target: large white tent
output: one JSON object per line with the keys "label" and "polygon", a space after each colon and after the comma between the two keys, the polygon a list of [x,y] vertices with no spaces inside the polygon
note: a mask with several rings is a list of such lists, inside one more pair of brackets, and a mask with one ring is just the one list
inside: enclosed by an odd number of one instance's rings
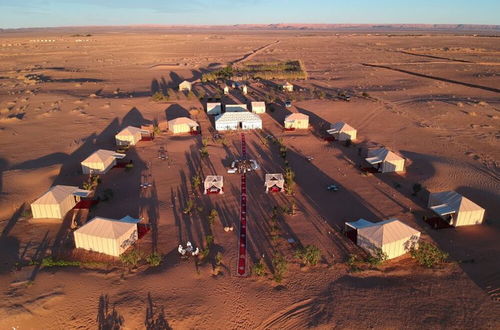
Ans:
{"label": "large white tent", "polygon": [[282,89],[285,91],[289,92],[293,92],[294,86],[294,85],[288,82],[286,82],[286,83],[282,85]]}
{"label": "large white tent", "polygon": [[185,80],[179,84],[179,91],[191,91],[192,87],[192,83],[188,81]]}
{"label": "large white tent", "polygon": [[248,129],[262,129],[262,121],[260,117],[256,114],[245,111],[246,112],[226,112],[222,114],[215,117],[215,129],[221,131],[225,130]]}
{"label": "large white tent", "polygon": [[207,111],[207,114],[212,115],[218,115],[222,113],[222,107],[220,102],[216,102],[212,103],[208,102],[206,107]]}
{"label": "large white tent", "polygon": [[204,194],[223,194],[223,176],[213,175],[208,175],[205,180],[204,183]]}
{"label": "large white tent", "polygon": [[270,191],[275,192],[279,192],[283,191],[284,187],[284,183],[285,183],[283,175],[280,173],[267,173],[265,176],[265,185],[266,193]]}
{"label": "large white tent", "polygon": [[356,140],[357,130],[352,127],[346,123],[342,122],[339,122],[331,124],[331,128],[326,132],[334,136],[337,140],[341,141],[352,140],[352,141]]}
{"label": "large white tent", "polygon": [[368,150],[366,161],[380,172],[384,173],[391,172],[399,172],[404,171],[404,167],[405,159],[391,151],[386,148],[380,148],[378,149],[374,149]]}
{"label": "large white tent", "polygon": [[285,117],[284,124],[285,129],[308,129],[309,125],[309,116],[301,113],[293,113]]}
{"label": "large white tent", "polygon": [[444,192],[431,193],[429,196],[428,207],[441,217],[447,220],[451,225],[456,227],[460,226],[481,224],[484,219],[485,209],[468,199],[454,191],[442,191]]}
{"label": "large white tent", "polygon": [[81,199],[81,197],[87,197],[92,191],[83,190],[75,186],[56,185],[50,188],[50,190],[45,193],[31,204],[31,207],[33,218],[50,218],[63,219],[68,211],[70,211]]}
{"label": "large white tent", "polygon": [[371,254],[375,254],[379,249],[387,255],[388,259],[395,258],[409,252],[410,248],[416,245],[420,237],[420,232],[396,219],[389,219],[375,224],[363,219],[353,222],[347,223],[345,224],[357,230],[357,244]]}
{"label": "large white tent", "polygon": [[110,169],[116,165],[116,159],[121,159],[125,157],[125,155],[109,150],[99,149],[92,154],[84,160],[81,163],[83,174],[103,174],[107,173]]}
{"label": "large white tent", "polygon": [[140,128],[132,126],[127,126],[117,134],[115,136],[116,143],[118,146],[125,145],[134,145],[142,139],[142,135],[143,133],[148,133],[147,131],[145,132]]}
{"label": "large white tent", "polygon": [[253,113],[261,114],[266,112],[266,107],[265,102],[264,102],[255,101],[251,102],[251,109]]}
{"label": "large white tent", "polygon": [[138,238],[137,222],[128,221],[126,216],[123,221],[99,217],[95,217],[74,232],[75,247],[87,250],[101,253],[117,257],[122,254],[125,250],[136,242]]}
{"label": "large white tent", "polygon": [[180,117],[175,119],[168,121],[168,128],[173,134],[177,134],[194,132],[198,131],[199,127],[198,123],[195,121],[187,117]]}

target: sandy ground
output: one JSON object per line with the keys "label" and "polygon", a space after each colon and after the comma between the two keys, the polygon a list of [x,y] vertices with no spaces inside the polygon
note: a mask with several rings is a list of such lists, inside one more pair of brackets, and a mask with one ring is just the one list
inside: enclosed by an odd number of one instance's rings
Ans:
{"label": "sandy ground", "polygon": [[[500,149],[499,46],[495,38],[445,35],[412,36],[360,35],[303,32],[159,33],[100,33],[86,38],[66,35],[0,35],[0,229],[0,328],[92,328],[120,323],[126,329],[154,328],[247,329],[252,328],[498,328],[500,281],[499,246],[500,222]],[[289,270],[280,286],[268,277],[236,277],[237,232],[224,232],[225,225],[238,228],[239,176],[225,175],[225,195],[208,197],[192,191],[190,183],[193,174],[224,174],[231,160],[241,152],[238,134],[226,134],[228,146],[209,141],[209,159],[200,159],[201,137],[163,135],[151,142],[142,142],[126,156],[134,161],[134,170],[115,169],[103,177],[99,190],[113,189],[114,197],[79,218],[96,215],[117,218],[127,215],[143,217],[154,228],[137,244],[146,254],[155,248],[165,256],[162,266],[130,272],[115,262],[102,269],[15,267],[48,254],[71,251],[71,232],[66,221],[34,221],[23,217],[21,208],[55,184],[81,184],[86,178],[79,173],[79,162],[97,148],[113,148],[114,136],[123,126],[139,124],[160,117],[190,116],[201,123],[204,138],[209,136],[210,120],[202,111],[203,105],[180,94],[170,102],[152,103],[149,95],[158,90],[166,90],[184,79],[198,79],[204,71],[232,61],[302,59],[308,70],[309,80],[294,83],[302,89],[319,89],[332,94],[345,90],[353,96],[351,102],[328,99],[302,99],[289,110],[277,105],[274,111],[263,115],[264,132],[247,132],[248,153],[261,164],[262,170],[248,175],[249,264],[263,256],[266,266],[271,269],[271,257],[277,250],[289,259]],[[349,254],[362,252],[337,232],[344,222],[362,217],[373,221],[395,217],[422,231],[422,238],[433,241],[450,254],[451,263],[439,269],[425,270],[406,257],[393,261],[377,269],[350,274],[344,262]],[[486,222],[483,226],[435,231],[420,220],[425,213],[425,194],[412,198],[411,187],[418,182],[431,191],[454,188],[487,209]],[[359,143],[369,141],[387,145],[409,159],[406,174],[363,176],[357,168],[361,160],[357,148],[324,141],[319,137],[327,123],[343,120],[358,129]],[[282,171],[285,165],[275,144],[263,141],[266,134],[276,135],[289,148],[287,159],[296,172],[297,215],[279,217],[280,240],[271,241],[269,220],[273,206],[291,204],[292,197],[264,194],[264,173]],[[216,237],[209,261],[220,251],[223,256],[222,274],[214,275],[211,261],[197,267],[192,260],[181,260],[176,251],[178,244],[190,240],[197,246],[205,246],[207,234]],[[295,262],[288,239],[320,247],[323,256],[320,265],[307,270]],[[309,114],[312,129],[302,132],[282,132],[282,120],[290,110]],[[259,100],[267,93],[265,85],[251,84],[249,98]],[[181,212],[190,197],[203,209],[188,216]],[[205,218],[212,207],[221,215],[211,229]],[[146,173],[155,184],[144,191],[138,186]],[[330,183],[340,184],[342,190],[332,194],[324,189]],[[159,147],[165,146],[170,160],[157,159]],[[35,83],[24,76],[36,73],[42,81]],[[235,101],[243,99],[235,90],[230,97]]]}

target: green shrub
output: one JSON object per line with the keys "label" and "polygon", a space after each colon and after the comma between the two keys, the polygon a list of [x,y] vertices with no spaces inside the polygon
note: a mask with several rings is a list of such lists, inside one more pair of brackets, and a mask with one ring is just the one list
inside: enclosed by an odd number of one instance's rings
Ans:
{"label": "green shrub", "polygon": [[253,265],[251,269],[251,273],[257,276],[261,277],[266,275],[266,271],[264,263],[262,257],[258,262]]}
{"label": "green shrub", "polygon": [[202,180],[201,176],[198,174],[197,174],[193,176],[191,180],[191,185],[193,190],[196,190],[201,186]]}
{"label": "green shrub", "polygon": [[206,235],[205,237],[206,243],[208,247],[212,245],[214,242],[214,236],[212,235]]}
{"label": "green shrub", "polygon": [[150,266],[156,267],[160,265],[162,261],[162,255],[156,252],[154,252],[152,253],[146,257],[146,260]]}
{"label": "green shrub", "polygon": [[319,248],[313,245],[306,245],[308,246],[296,248],[295,255],[294,253],[295,258],[299,259],[303,264],[308,265],[315,266],[319,262],[321,255]]}
{"label": "green shrub", "polygon": [[168,101],[169,99],[168,95],[164,95],[163,92],[159,91],[155,92],[151,97],[153,101],[158,102],[164,101]]}
{"label": "green shrub", "polygon": [[274,271],[273,277],[276,282],[280,283],[283,279],[285,273],[286,273],[288,266],[288,264],[284,256],[280,254],[275,254],[272,259],[272,263]]}
{"label": "green shrub", "polygon": [[215,262],[217,266],[220,266],[222,263],[223,256],[221,252],[218,252],[215,257]]}
{"label": "green shrub", "polygon": [[376,249],[375,254],[373,255],[370,254],[366,259],[366,262],[373,266],[377,266],[382,264],[383,262],[387,260],[388,257],[387,254],[380,249]]}
{"label": "green shrub", "polygon": [[42,267],[57,267],[76,266],[80,266],[81,263],[78,261],[57,260],[55,260],[50,256],[42,259],[41,264]]}
{"label": "green shrub", "polygon": [[191,214],[195,206],[194,201],[195,200],[190,199],[186,201],[186,206],[183,210],[183,213],[186,214]]}
{"label": "green shrub", "polygon": [[213,208],[210,212],[210,213],[208,217],[208,221],[210,225],[210,226],[214,225],[215,221],[218,216],[218,212],[214,209]]}
{"label": "green shrub", "polygon": [[130,267],[137,267],[137,266],[142,259],[143,257],[141,253],[137,250],[133,249],[131,251],[124,253],[120,255],[120,260],[126,265]]}
{"label": "green shrub", "polygon": [[209,152],[207,147],[205,146],[203,146],[203,147],[199,149],[200,156],[203,158],[205,158],[209,156]]}
{"label": "green shrub", "polygon": [[426,267],[431,268],[446,261],[448,257],[448,253],[441,250],[436,246],[434,244],[425,242],[421,241],[423,242],[419,242],[418,247],[411,247],[410,252],[411,256],[421,265]]}
{"label": "green shrub", "polygon": [[346,263],[349,268],[349,271],[352,272],[356,272],[360,271],[359,263],[361,262],[360,258],[356,255],[352,254],[350,254]]}

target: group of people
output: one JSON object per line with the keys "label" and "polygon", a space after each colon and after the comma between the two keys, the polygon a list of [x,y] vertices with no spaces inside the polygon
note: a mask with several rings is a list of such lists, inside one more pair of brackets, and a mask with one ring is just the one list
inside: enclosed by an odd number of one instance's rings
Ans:
{"label": "group of people", "polygon": [[186,256],[186,254],[190,254],[193,256],[197,256],[199,253],[199,249],[197,246],[196,249],[193,247],[191,242],[189,240],[186,244],[186,248],[184,248],[180,243],[178,247],[178,251],[182,256]]}

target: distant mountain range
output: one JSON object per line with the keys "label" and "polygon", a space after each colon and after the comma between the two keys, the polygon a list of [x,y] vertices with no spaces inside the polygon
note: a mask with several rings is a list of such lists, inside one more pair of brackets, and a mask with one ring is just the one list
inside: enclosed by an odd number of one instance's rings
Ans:
{"label": "distant mountain range", "polygon": [[357,32],[398,32],[407,31],[452,32],[465,32],[500,33],[500,25],[453,24],[320,24],[280,23],[278,24],[247,24],[225,25],[171,25],[149,24],[121,26],[79,26],[57,27],[24,28],[8,29],[0,29],[0,32],[8,33],[23,32],[63,32],[72,33],[84,31],[88,32],[121,31],[127,31],[136,30],[140,31],[165,30],[249,30],[276,31],[282,30],[299,31],[340,31],[344,32],[348,31]]}

